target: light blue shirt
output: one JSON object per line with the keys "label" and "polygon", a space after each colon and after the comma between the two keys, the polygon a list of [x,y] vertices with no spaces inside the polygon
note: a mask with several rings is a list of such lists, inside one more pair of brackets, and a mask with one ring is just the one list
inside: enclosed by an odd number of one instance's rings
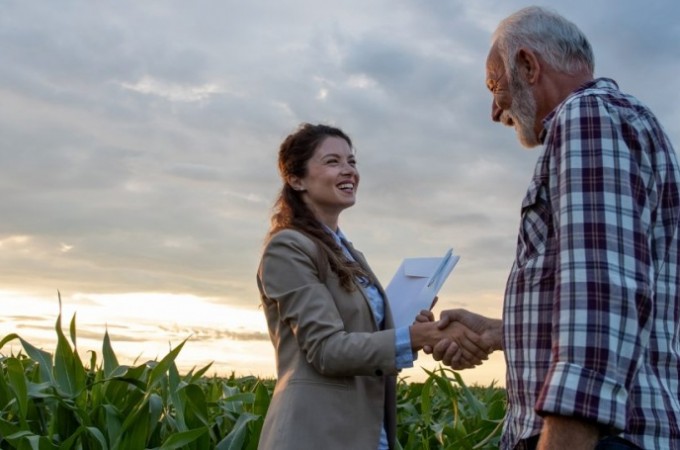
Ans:
{"label": "light blue shirt", "polygon": [[[395,331],[395,347],[396,359],[395,364],[397,369],[413,367],[414,355],[411,346],[409,326],[397,328]],[[357,281],[366,294],[378,328],[382,329],[384,325],[385,311],[385,301],[378,288],[367,278],[361,277]],[[349,250],[343,242],[347,240],[343,233],[338,229],[337,233],[326,227],[349,260],[355,261]],[[378,450],[389,450],[386,432],[383,425]]]}

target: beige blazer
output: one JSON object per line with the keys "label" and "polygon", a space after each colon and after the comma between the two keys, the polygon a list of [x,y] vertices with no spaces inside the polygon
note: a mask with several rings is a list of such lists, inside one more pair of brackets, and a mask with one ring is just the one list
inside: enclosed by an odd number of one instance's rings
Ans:
{"label": "beige blazer", "polygon": [[[284,230],[274,234],[266,245],[259,268],[257,279],[270,336],[276,353],[277,382],[260,437],[259,450],[377,450],[381,426],[385,424],[391,449],[393,448],[396,429],[396,401],[395,333],[389,305],[385,305],[385,330],[378,330],[366,295],[359,285],[353,293],[343,290],[335,273],[328,268],[325,281],[321,280],[317,263],[317,247],[310,238],[298,231]],[[368,273],[384,295],[382,288],[360,252],[350,249],[356,260]]]}

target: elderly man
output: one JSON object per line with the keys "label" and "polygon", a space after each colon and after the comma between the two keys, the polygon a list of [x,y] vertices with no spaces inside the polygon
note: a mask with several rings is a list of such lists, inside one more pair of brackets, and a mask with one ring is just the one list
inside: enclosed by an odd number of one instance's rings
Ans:
{"label": "elderly man", "polygon": [[[504,349],[507,365],[508,406],[502,441],[503,449],[610,449],[617,448],[680,449],[680,172],[675,151],[653,113],[638,100],[621,92],[613,79],[593,78],[593,54],[588,40],[576,26],[555,13],[535,6],[521,10],[502,21],[495,33],[487,60],[486,85],[493,95],[492,120],[515,128],[520,143],[527,147],[543,146],[522,205],[516,256],[506,289],[502,322],[462,310],[443,311],[440,325],[457,320],[483,335],[491,349]],[[457,368],[470,365],[459,361],[456,345],[444,340],[434,348],[434,357]]]}

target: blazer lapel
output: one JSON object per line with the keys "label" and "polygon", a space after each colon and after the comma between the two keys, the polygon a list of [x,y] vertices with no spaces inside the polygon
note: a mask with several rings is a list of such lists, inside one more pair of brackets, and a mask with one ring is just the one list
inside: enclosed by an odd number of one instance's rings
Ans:
{"label": "blazer lapel", "polygon": [[349,251],[353,258],[368,275],[370,282],[377,286],[384,296],[382,288],[375,275],[372,271],[365,258],[362,253],[354,248],[351,242],[347,241],[343,239],[343,243]]}
{"label": "blazer lapel", "polygon": [[[371,283],[375,285],[383,298],[385,311],[384,324],[384,328],[393,328],[394,324],[391,311],[387,297],[385,292],[377,277],[371,269],[362,253],[354,248],[351,242],[347,241],[346,239],[342,239],[342,242],[355,260],[368,275]],[[370,302],[363,288],[359,286],[361,292],[367,304],[375,323],[375,318],[373,315],[373,310],[370,304]]]}

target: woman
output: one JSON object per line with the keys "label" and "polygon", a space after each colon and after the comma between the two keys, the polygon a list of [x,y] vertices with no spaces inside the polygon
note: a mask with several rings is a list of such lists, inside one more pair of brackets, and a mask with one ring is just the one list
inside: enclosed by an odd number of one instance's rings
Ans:
{"label": "woman", "polygon": [[[257,280],[272,342],[276,351],[277,382],[261,435],[259,448],[265,450],[338,449],[373,450],[394,448],[396,413],[396,375],[400,369],[413,366],[413,352],[453,334],[454,329],[438,330],[435,322],[419,323],[395,331],[384,292],[363,256],[350,245],[338,227],[339,213],[355,204],[359,176],[351,140],[341,129],[323,125],[303,124],[284,140],[279,149],[279,168],[283,184],[272,218],[272,225],[259,268]],[[479,358],[486,356],[480,348]]]}

